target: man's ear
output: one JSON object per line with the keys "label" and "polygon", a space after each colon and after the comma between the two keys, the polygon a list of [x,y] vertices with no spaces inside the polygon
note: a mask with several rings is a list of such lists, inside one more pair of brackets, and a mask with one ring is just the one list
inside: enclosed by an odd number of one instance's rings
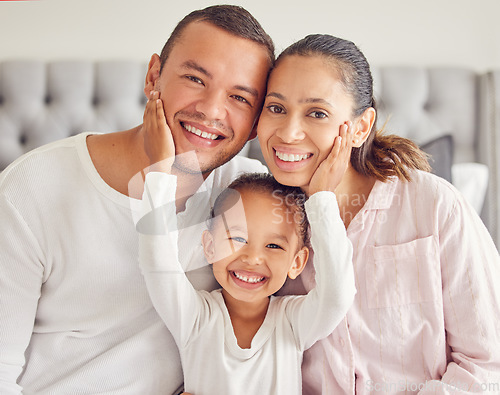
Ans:
{"label": "man's ear", "polygon": [[150,96],[150,92],[155,89],[156,82],[159,78],[160,74],[160,69],[161,63],[160,58],[157,54],[153,54],[149,62],[148,66],[148,70],[146,76],[145,84],[144,88],[144,92],[147,98],[151,97]]}
{"label": "man's ear", "polygon": [[215,250],[213,237],[210,231],[209,230],[205,230],[202,235],[202,243],[204,251],[205,256],[208,262],[208,263],[212,264],[215,260]]}
{"label": "man's ear", "polygon": [[306,265],[308,259],[309,253],[309,249],[305,246],[304,245],[295,255],[293,263],[288,272],[288,276],[292,279],[294,279],[298,277],[304,269]]}
{"label": "man's ear", "polygon": [[363,112],[363,113],[354,123],[352,127],[354,128],[353,132],[353,142],[352,140],[353,147],[360,147],[368,137],[374,125],[375,120],[376,116],[376,112],[374,108],[370,107]]}

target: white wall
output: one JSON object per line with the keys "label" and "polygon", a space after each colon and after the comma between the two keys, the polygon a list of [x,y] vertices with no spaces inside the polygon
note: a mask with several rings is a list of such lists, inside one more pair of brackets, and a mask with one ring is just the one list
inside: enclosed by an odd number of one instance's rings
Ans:
{"label": "white wall", "polygon": [[[500,24],[497,20],[500,15],[500,0],[299,0],[233,0],[234,4],[242,5],[254,14],[275,41],[278,51],[297,39],[311,32],[330,33],[354,41],[363,51],[373,65],[465,66],[481,71],[500,67]],[[192,10],[213,4],[213,1],[195,0],[172,1],[168,0],[36,0],[32,1],[0,1],[0,60],[20,58],[32,58],[49,60],[79,58],[102,59],[134,59],[147,61],[152,53],[160,51],[164,42],[179,19]]]}

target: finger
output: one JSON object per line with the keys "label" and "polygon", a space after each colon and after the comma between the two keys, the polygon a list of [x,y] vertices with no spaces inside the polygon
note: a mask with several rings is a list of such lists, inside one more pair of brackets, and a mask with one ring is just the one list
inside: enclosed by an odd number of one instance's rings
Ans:
{"label": "finger", "polygon": [[165,131],[167,123],[166,124],[166,119],[163,106],[163,103],[161,99],[156,99],[156,119],[157,125],[162,129],[160,130]]}
{"label": "finger", "polygon": [[350,156],[353,144],[353,137],[352,139],[353,133],[352,122],[348,121],[343,125],[342,126],[341,131],[340,135],[341,135],[343,139],[342,140],[343,142],[341,150],[341,155],[345,157],[346,156]]}
{"label": "finger", "polygon": [[151,123],[151,119],[154,113],[155,109],[155,103],[153,98],[154,94],[154,91],[152,91],[146,104],[143,119],[146,126],[152,126]]}
{"label": "finger", "polygon": [[335,160],[339,155],[345,148],[347,143],[347,133],[348,127],[346,123],[344,123],[344,124],[340,126],[339,134],[340,135],[335,138],[333,147],[328,157],[328,159],[333,160]]}
{"label": "finger", "polygon": [[345,124],[347,125],[347,132],[346,136],[348,141],[347,141],[351,147],[354,143],[354,131],[353,124],[351,121],[347,121]]}

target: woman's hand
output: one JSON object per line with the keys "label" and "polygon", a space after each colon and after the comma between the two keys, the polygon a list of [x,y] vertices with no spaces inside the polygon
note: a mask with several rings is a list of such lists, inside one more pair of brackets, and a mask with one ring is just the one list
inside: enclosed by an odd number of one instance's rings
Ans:
{"label": "woman's hand", "polygon": [[311,178],[308,191],[310,195],[320,191],[328,191],[335,192],[335,191],[346,171],[350,159],[352,147],[352,121],[348,121],[342,125],[341,124],[339,136],[336,137],[331,151],[327,157],[318,167]]}
{"label": "woman's hand", "polygon": [[161,99],[160,100],[158,91],[151,91],[150,96],[145,109],[143,120],[143,128],[144,148],[151,165],[148,171],[158,171],[170,173],[175,157],[175,147],[171,131],[167,124]]}

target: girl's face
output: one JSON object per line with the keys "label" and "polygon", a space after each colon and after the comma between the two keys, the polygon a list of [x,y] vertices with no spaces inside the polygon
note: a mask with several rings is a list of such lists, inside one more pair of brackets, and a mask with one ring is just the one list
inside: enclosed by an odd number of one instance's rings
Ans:
{"label": "girl's face", "polygon": [[306,190],[313,173],[331,151],[335,137],[339,135],[340,127],[347,121],[352,119],[353,101],[343,86],[333,63],[320,56],[306,56],[292,55],[282,59],[270,76],[267,94],[257,130],[262,153],[273,175],[281,184],[299,186]]}
{"label": "girl's face", "polygon": [[224,217],[220,216],[214,219],[213,229],[204,233],[203,242],[207,259],[213,266],[213,271],[216,279],[223,289],[224,298],[257,305],[268,302],[268,297],[280,289],[288,276],[295,278],[302,270],[307,260],[308,254],[307,247],[301,247],[294,215],[286,206],[282,198],[255,191],[242,191],[240,200],[230,208],[225,208]]}

